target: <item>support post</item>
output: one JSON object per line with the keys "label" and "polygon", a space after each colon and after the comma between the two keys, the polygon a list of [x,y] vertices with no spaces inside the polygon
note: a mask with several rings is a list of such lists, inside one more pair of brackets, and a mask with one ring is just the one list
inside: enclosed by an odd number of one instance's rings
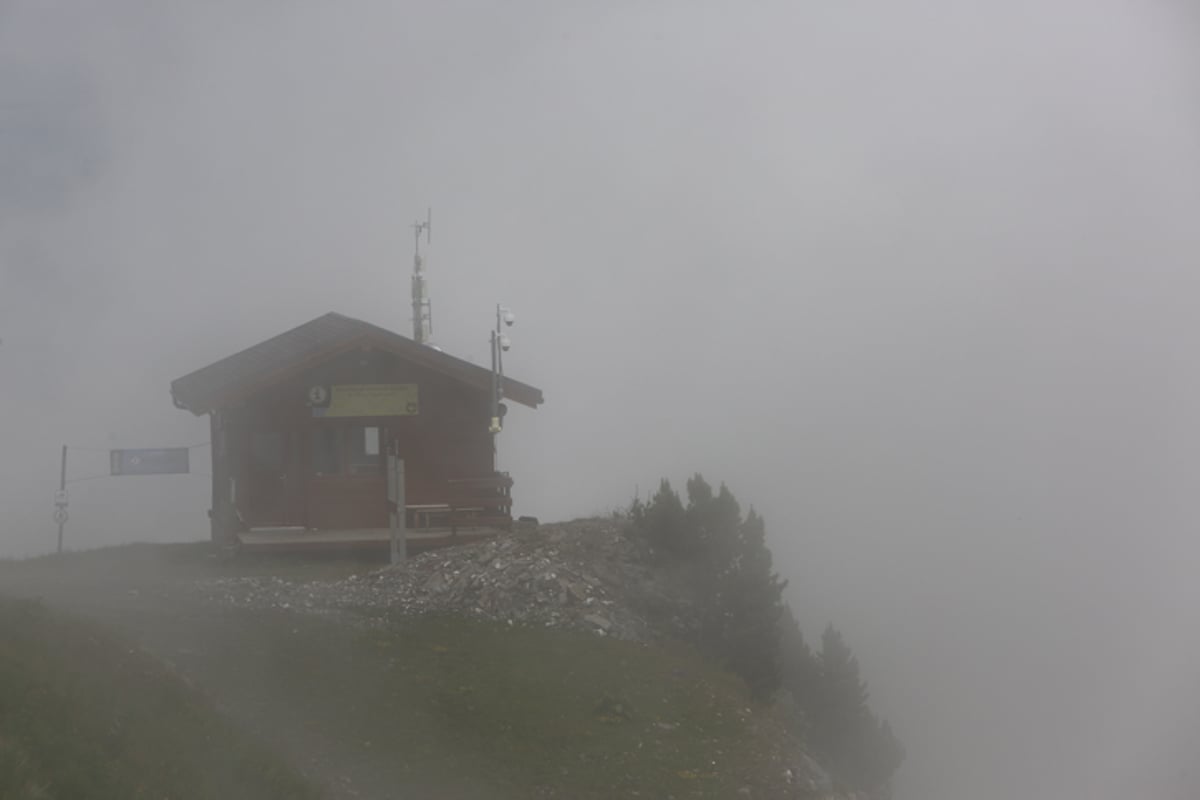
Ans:
{"label": "support post", "polygon": [[[61,451],[60,485],[59,490],[60,493],[65,492],[67,463],[67,457],[68,447],[64,444]],[[63,547],[63,536],[65,524],[65,514],[59,514],[58,519],[57,553],[61,555]]]}
{"label": "support post", "polygon": [[387,462],[388,470],[388,497],[390,510],[391,565],[399,565],[406,563],[407,557],[405,478],[404,462],[394,448],[389,450]]}

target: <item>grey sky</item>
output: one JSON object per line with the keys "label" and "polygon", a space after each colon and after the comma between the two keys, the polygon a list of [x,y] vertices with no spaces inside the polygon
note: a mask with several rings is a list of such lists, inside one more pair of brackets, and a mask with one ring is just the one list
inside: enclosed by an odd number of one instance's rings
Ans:
{"label": "grey sky", "polygon": [[[1184,4],[1108,0],[966,4],[629,3],[225,4],[0,2],[0,461],[0,556],[43,552],[52,546],[51,499],[61,442],[96,448],[204,442],[207,425],[170,406],[170,379],[331,309],[406,331],[410,223],[432,204],[436,229],[429,261],[436,339],[447,350],[484,363],[493,303],[517,310],[509,371],[547,392],[542,410],[515,409],[500,445],[502,466],[516,473],[518,511],[552,519],[609,510],[666,477],[700,470],[764,512],[779,565],[809,636],[833,618],[861,656],[876,699],[910,746],[904,800],[1126,796],[1182,728],[1196,732],[1195,509],[1198,384],[1194,363],[1200,234],[1200,83],[1195,18]],[[203,477],[83,482],[73,488],[69,544],[87,547],[136,538],[183,539],[204,536],[207,483]],[[72,476],[104,472],[104,453],[79,453]]]}

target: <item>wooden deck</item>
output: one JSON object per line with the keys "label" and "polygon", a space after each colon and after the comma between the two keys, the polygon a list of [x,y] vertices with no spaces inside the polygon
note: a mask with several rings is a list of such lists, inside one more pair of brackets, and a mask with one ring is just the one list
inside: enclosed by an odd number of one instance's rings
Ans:
{"label": "wooden deck", "polygon": [[[330,551],[375,551],[386,552],[390,549],[391,531],[387,528],[373,528],[338,530],[312,530],[300,528],[273,528],[244,531],[238,534],[240,550],[247,552]],[[456,533],[449,528],[412,530],[407,533],[407,550],[409,554],[437,548],[471,543],[494,538],[501,530],[492,528],[459,529]]]}

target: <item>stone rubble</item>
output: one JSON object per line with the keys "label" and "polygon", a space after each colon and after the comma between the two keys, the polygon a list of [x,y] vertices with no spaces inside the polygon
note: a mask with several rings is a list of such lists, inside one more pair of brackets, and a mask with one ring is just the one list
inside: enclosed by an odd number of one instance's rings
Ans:
{"label": "stone rubble", "polygon": [[430,551],[413,556],[405,567],[389,567],[337,581],[298,582],[275,577],[230,577],[200,581],[196,586],[208,601],[244,608],[280,609],[381,621],[399,616],[438,613],[456,613],[504,623],[584,630],[621,639],[647,641],[666,636],[684,636],[696,625],[691,610],[661,571],[651,568],[644,546],[624,535],[621,520],[592,519],[545,526],[502,536],[488,541]]}

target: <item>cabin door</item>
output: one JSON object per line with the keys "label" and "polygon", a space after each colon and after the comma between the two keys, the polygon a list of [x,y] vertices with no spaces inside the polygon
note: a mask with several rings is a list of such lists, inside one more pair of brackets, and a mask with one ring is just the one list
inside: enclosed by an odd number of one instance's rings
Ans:
{"label": "cabin door", "polygon": [[368,419],[336,419],[316,421],[311,428],[311,471],[308,483],[307,502],[309,527],[321,529],[380,529],[388,527],[387,486],[383,451],[387,433],[385,429]]}
{"label": "cabin door", "polygon": [[304,524],[304,510],[300,495],[302,484],[298,432],[292,429],[256,430],[251,438],[246,490],[241,506],[249,524],[254,527],[283,526],[298,526]]}

